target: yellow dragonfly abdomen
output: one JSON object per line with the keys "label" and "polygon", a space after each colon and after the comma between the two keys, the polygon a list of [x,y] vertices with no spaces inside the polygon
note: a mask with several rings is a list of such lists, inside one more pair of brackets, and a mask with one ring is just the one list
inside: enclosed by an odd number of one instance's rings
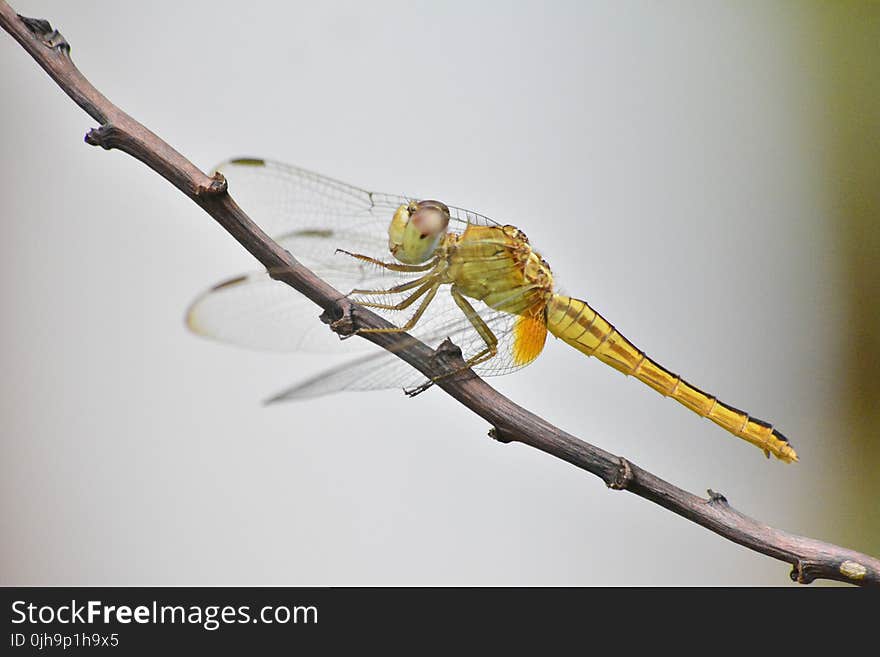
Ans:
{"label": "yellow dragonfly abdomen", "polygon": [[585,302],[555,293],[547,305],[547,328],[555,336],[588,356],[594,356],[626,375],[634,376],[663,395],[672,398],[699,415],[709,419],[734,435],[747,441],[785,462],[797,461],[797,455],[784,436],[767,423],[726,404],[693,386],[648,357]]}

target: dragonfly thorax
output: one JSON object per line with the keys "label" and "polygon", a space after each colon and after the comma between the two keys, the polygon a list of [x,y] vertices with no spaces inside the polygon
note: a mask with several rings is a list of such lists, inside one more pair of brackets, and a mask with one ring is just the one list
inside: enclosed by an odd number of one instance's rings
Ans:
{"label": "dragonfly thorax", "polygon": [[389,227],[389,249],[397,261],[407,264],[421,264],[432,258],[447,232],[450,216],[448,207],[439,201],[427,200],[402,205],[396,210]]}

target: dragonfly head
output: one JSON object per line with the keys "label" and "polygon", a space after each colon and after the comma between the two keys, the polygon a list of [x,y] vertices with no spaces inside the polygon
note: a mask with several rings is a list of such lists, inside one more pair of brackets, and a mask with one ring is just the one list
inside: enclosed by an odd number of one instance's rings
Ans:
{"label": "dragonfly head", "polygon": [[430,260],[446,233],[450,218],[448,206],[438,201],[426,200],[400,206],[394,214],[389,229],[389,248],[395,259],[406,264],[420,264]]}

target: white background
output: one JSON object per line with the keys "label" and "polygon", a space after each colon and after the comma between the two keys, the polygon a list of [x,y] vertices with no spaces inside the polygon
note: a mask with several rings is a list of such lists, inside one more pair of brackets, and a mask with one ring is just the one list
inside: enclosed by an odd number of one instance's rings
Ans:
{"label": "white background", "polygon": [[[831,70],[822,65],[820,9],[801,3],[476,3],[61,2],[17,0],[19,13],[47,18],[70,40],[75,63],[100,90],[205,170],[229,156],[250,155],[285,160],[370,189],[441,199],[521,227],[547,259],[565,291],[588,301],[648,353],[698,386],[778,426],[797,447],[802,462],[787,467],[637,383],[553,340],[535,365],[492,384],[549,421],[696,493],[718,489],[741,511],[793,532],[843,543],[851,517],[835,506],[853,463],[830,438],[842,417],[834,402],[846,375],[840,331],[847,321],[832,245],[837,209],[827,162],[834,138],[826,109]],[[786,584],[788,566],[730,543],[633,495],[608,491],[599,479],[527,447],[494,443],[484,422],[435,389],[410,401],[398,391],[345,395],[266,408],[260,400],[325,365],[320,357],[256,354],[199,339],[185,331],[182,313],[195,294],[221,278],[257,267],[255,262],[203,212],[155,174],[126,155],[83,145],[82,136],[94,125],[5,33],[0,35],[0,213],[2,217],[0,384],[0,584]]]}

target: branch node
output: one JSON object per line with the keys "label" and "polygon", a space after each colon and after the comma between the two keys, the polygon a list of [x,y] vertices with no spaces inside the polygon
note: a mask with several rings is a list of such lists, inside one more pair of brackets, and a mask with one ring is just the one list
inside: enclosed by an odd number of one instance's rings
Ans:
{"label": "branch node", "polygon": [[99,146],[106,150],[110,150],[116,147],[116,138],[120,132],[114,125],[108,123],[92,129],[86,135],[84,140],[88,145]]}
{"label": "branch node", "polygon": [[447,337],[433,352],[430,357],[431,364],[441,371],[440,375],[431,378],[414,388],[404,389],[405,394],[410,397],[414,397],[428,390],[439,380],[455,378],[464,373],[468,373],[472,376],[476,376],[463,359],[461,349]]}
{"label": "branch node", "polygon": [[197,186],[195,190],[196,195],[200,197],[204,197],[220,195],[226,193],[228,188],[227,181],[221,172],[214,172],[207,185],[200,182]]}
{"label": "branch node", "polygon": [[50,23],[47,20],[27,17],[18,14],[18,17],[33,35],[37,38],[47,47],[51,49],[56,49],[66,55],[70,53],[70,45],[60,32],[52,28]]}
{"label": "branch node", "polygon": [[714,491],[711,489],[707,489],[707,494],[709,495],[708,504],[713,505],[725,506],[729,506],[728,500],[722,493]]}
{"label": "branch node", "polygon": [[329,326],[332,331],[338,335],[340,339],[345,339],[354,335],[355,329],[355,323],[353,317],[353,305],[348,298],[342,297],[335,308],[325,310],[319,317],[321,321]]}
{"label": "branch node", "polygon": [[437,362],[444,366],[465,366],[462,356],[462,351],[448,336],[435,350],[434,357]]}
{"label": "branch node", "polygon": [[613,490],[626,490],[633,479],[633,474],[631,465],[627,459],[623,457],[618,457],[617,467],[613,472],[612,476],[606,483],[607,487]]}
{"label": "branch node", "polygon": [[511,434],[501,428],[497,426],[493,426],[488,432],[488,436],[494,440],[503,444],[508,444],[515,441]]}
{"label": "branch node", "polygon": [[798,559],[793,565],[790,574],[790,578],[797,583],[806,585],[811,583],[815,579],[811,572],[811,565],[809,561],[801,559]]}

